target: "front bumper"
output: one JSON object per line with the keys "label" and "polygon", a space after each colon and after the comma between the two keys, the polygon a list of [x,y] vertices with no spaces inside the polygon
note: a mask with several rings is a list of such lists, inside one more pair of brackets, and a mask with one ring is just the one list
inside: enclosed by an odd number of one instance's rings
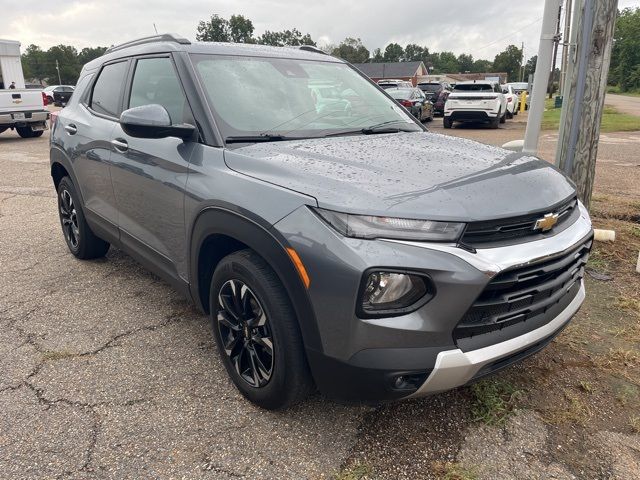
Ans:
{"label": "front bumper", "polygon": [[466,384],[482,375],[483,370],[487,369],[486,373],[491,373],[523,359],[547,345],[546,340],[550,340],[565,327],[572,317],[579,309],[585,298],[585,290],[583,282],[578,294],[567,307],[556,317],[542,327],[506,341],[468,352],[458,349],[443,351],[438,354],[433,370],[426,380],[411,397],[418,397],[451,389]]}
{"label": "front bumper", "polygon": [[[390,240],[363,240],[341,237],[304,206],[275,225],[300,256],[312,281],[308,291],[320,337],[321,349],[306,349],[312,373],[319,389],[328,396],[353,401],[383,401],[424,395],[454,388],[521,359],[538,350],[565,326],[584,300],[584,286],[565,308],[551,311],[534,327],[524,327],[506,336],[503,331],[487,346],[476,348],[455,341],[453,333],[458,323],[493,278],[504,270],[522,267],[554,257],[582,243],[592,235],[591,221],[582,206],[577,222],[556,235],[535,241],[501,247],[479,249],[474,253],[454,245]],[[431,301],[416,311],[394,318],[360,319],[355,314],[360,282],[364,271],[374,267],[382,269],[392,267],[429,274],[438,292]],[[397,381],[400,376],[410,379],[407,385]]]}

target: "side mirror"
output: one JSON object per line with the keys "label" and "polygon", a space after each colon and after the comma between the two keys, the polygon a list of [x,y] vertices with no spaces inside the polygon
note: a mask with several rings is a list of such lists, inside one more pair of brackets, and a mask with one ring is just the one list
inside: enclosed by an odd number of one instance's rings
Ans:
{"label": "side mirror", "polygon": [[131,108],[122,112],[119,122],[124,132],[131,137],[156,139],[170,137],[175,137],[185,139],[191,138],[195,131],[195,126],[188,124],[172,124],[170,116],[166,109],[162,106],[157,104],[150,104],[137,107]]}

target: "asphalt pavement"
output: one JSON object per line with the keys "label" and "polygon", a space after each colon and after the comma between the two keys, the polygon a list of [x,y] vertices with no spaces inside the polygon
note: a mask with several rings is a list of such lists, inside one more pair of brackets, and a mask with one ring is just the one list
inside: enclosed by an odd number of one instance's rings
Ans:
{"label": "asphalt pavement", "polygon": [[21,139],[13,132],[0,133],[0,478],[265,478],[327,478],[337,471],[353,444],[364,408],[333,404],[317,395],[304,404],[285,413],[272,413],[255,408],[236,392],[217,356],[208,321],[191,304],[120,251],[112,249],[104,260],[78,261],[68,251],[60,230],[54,189],[48,170],[48,132],[40,139]]}

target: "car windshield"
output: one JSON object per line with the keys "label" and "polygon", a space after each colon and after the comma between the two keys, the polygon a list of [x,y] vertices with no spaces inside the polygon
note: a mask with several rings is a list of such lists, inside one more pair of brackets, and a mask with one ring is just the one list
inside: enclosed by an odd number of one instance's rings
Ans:
{"label": "car windshield", "polygon": [[327,61],[314,61],[284,58],[214,55],[192,55],[191,57],[204,88],[209,103],[224,137],[279,135],[290,137],[320,137],[348,130],[356,131],[384,124],[409,124],[419,130],[412,119],[398,106],[364,78],[346,64]]}
{"label": "car windshield", "polygon": [[419,84],[418,87],[422,90],[426,92],[435,92],[439,91],[441,87],[440,84]]}

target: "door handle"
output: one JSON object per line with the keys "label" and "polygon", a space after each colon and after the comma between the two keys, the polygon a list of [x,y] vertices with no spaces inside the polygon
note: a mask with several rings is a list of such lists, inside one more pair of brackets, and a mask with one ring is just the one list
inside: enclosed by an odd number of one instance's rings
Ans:
{"label": "door handle", "polygon": [[111,142],[112,146],[113,144],[114,149],[120,152],[126,152],[128,149],[128,144],[125,140],[121,139],[113,139]]}
{"label": "door handle", "polygon": [[67,124],[69,125],[65,125],[64,129],[71,135],[73,135],[77,133],[77,127],[73,124]]}

